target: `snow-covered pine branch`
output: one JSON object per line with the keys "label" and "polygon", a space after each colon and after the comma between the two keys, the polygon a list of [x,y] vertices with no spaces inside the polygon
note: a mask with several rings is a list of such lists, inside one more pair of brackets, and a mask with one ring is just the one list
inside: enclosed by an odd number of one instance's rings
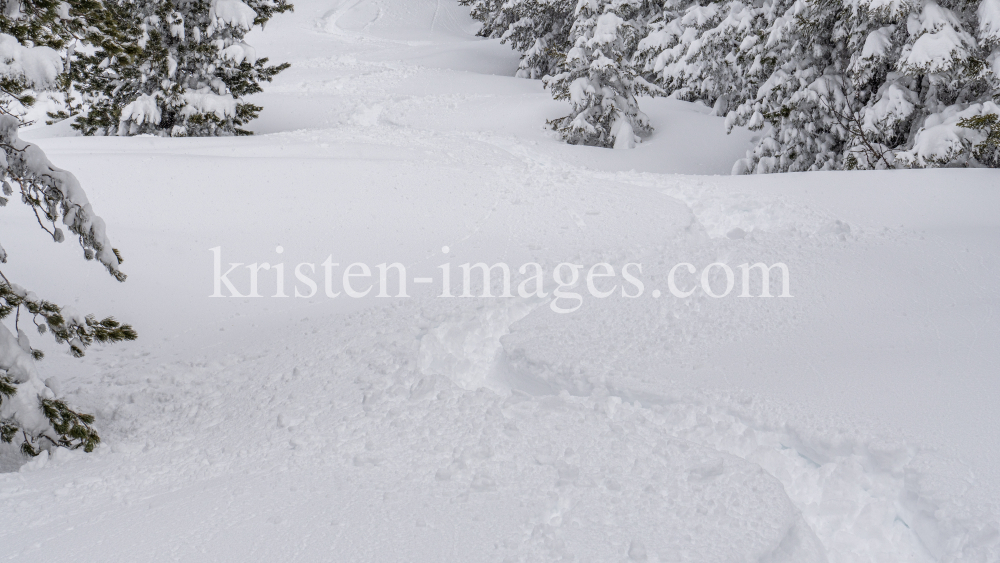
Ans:
{"label": "snow-covered pine branch", "polygon": [[263,26],[275,14],[291,10],[293,6],[284,0],[212,0],[208,2],[178,2],[163,0],[136,3],[125,0],[107,0],[107,5],[140,48],[136,53],[111,53],[99,48],[93,55],[80,57],[75,77],[87,111],[73,125],[87,135],[124,135],[151,134],[167,136],[209,136],[250,134],[243,127],[257,116],[262,107],[243,101],[244,97],[261,91],[260,82],[269,81],[289,65],[269,65],[267,58],[259,56],[243,38],[255,26]]}
{"label": "snow-covered pine branch", "polygon": [[[782,171],[943,166],[997,166],[997,98],[1000,94],[1000,0],[720,0],[581,0],[572,12],[552,10],[556,0],[461,0],[473,5],[473,16],[484,22],[482,35],[507,39],[523,53],[522,74],[535,78],[544,67],[554,96],[573,103],[573,114],[555,122],[568,142],[610,146],[610,115],[625,115],[636,131],[648,126],[633,102],[638,93],[662,94],[711,105],[717,115],[726,115],[726,127],[743,126],[763,132],[755,147],[733,167],[734,173],[761,173]],[[571,30],[565,41],[546,43],[551,29]],[[528,62],[546,44],[544,64]]]}
{"label": "snow-covered pine branch", "polygon": [[545,86],[551,90],[554,98],[569,101],[572,107],[572,114],[549,123],[568,143],[617,148],[633,148],[640,139],[638,134],[651,131],[647,116],[638,109],[637,95],[659,93],[659,88],[649,83],[635,72],[631,63],[631,57],[641,36],[641,28],[636,24],[637,8],[641,3],[616,0],[581,0],[577,7],[574,24],[570,36],[573,45],[568,51],[558,74],[543,78]]}
{"label": "snow-covered pine branch", "polygon": [[[55,78],[56,84],[45,88],[47,94],[57,99],[61,97],[66,110],[49,114],[53,120],[64,119],[80,109],[72,90],[72,78],[76,73],[74,62],[78,48],[99,47],[109,52],[119,53],[136,49],[122,34],[116,19],[101,0],[0,0],[0,33],[16,40],[3,49],[6,53],[4,61],[10,61],[9,50],[42,47],[50,49],[45,58],[54,61],[56,52],[62,60],[58,65],[63,71]],[[21,114],[34,103],[35,95],[41,90],[30,83],[17,80],[17,73],[8,73],[6,68],[0,75],[4,95],[0,101],[0,107],[6,113]]]}
{"label": "snow-covered pine branch", "polygon": [[471,16],[483,24],[479,36],[500,39],[522,54],[517,77],[539,79],[546,75],[557,73],[559,64],[570,45],[570,31],[573,25],[577,0],[459,0],[459,4],[472,6]]}
{"label": "snow-covered pine branch", "polygon": [[57,51],[45,46],[29,48],[22,46],[16,38],[5,33],[0,33],[0,95],[0,113],[10,115],[12,102],[22,106],[30,106],[34,101],[29,91],[54,83],[63,68],[62,60]]}
{"label": "snow-covered pine branch", "polygon": [[[14,316],[14,331],[0,322],[0,442],[11,443],[17,441],[25,454],[36,455],[41,449],[56,446],[92,450],[99,441],[91,416],[75,412],[41,379],[34,362],[42,357],[41,352],[32,348],[28,334],[20,326],[31,321],[39,334],[51,333],[57,342],[67,345],[73,355],[80,357],[92,342],[113,342],[136,339],[136,331],[110,317],[103,320],[81,315],[38,298],[34,293],[12,282],[0,270],[0,321]],[[94,213],[86,194],[73,174],[54,166],[39,147],[21,140],[18,135],[19,119],[5,111],[0,112],[0,182],[3,194],[0,198],[0,207],[7,207],[16,190],[22,202],[28,206],[40,226],[58,243],[65,239],[63,227],[78,240],[87,259],[96,259],[120,282],[126,277],[119,269],[121,257],[108,238],[104,221]],[[26,100],[22,94],[27,87],[37,90],[54,87],[63,67],[59,53],[46,46],[26,46],[16,37],[0,33],[0,83],[4,87],[3,101]],[[9,256],[0,245],[0,263],[7,263]],[[7,107],[0,102],[1,111]]]}
{"label": "snow-covered pine branch", "polygon": [[727,126],[742,125],[765,132],[755,148],[734,167],[734,172],[773,172],[807,170],[974,165],[994,165],[977,159],[975,147],[986,138],[981,132],[958,125],[964,119],[995,113],[993,98],[998,93],[997,72],[988,61],[995,60],[995,39],[989,39],[990,20],[976,14],[990,15],[994,0],[980,2],[887,0],[796,0],[775,22],[765,46],[765,57],[778,62],[752,94],[727,116]]}
{"label": "snow-covered pine branch", "polygon": [[104,221],[94,213],[85,193],[76,178],[70,172],[54,167],[38,146],[19,139],[17,132],[20,122],[12,116],[0,116],[0,147],[3,151],[0,161],[4,173],[3,188],[4,198],[0,199],[0,205],[6,205],[7,199],[14,191],[11,183],[18,184],[21,200],[30,206],[40,225],[57,242],[63,242],[65,235],[57,223],[62,223],[72,235],[76,235],[87,259],[97,259],[118,281],[124,281],[125,276],[119,269],[121,258],[108,239]]}

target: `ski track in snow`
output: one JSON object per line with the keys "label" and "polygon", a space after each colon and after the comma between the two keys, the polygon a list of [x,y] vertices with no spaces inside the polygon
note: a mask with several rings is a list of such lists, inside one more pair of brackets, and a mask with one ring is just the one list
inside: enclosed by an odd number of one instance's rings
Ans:
{"label": "ski track in snow", "polygon": [[[645,281],[662,283],[675,262],[789,261],[805,296],[788,302],[592,300],[575,315],[554,315],[544,302],[414,299],[313,314],[262,312],[245,322],[193,304],[179,304],[190,320],[164,330],[183,336],[92,352],[67,385],[72,402],[95,411],[105,444],[93,455],[59,451],[24,464],[8,452],[0,457],[3,558],[19,561],[329,561],[657,561],[866,562],[995,561],[1000,549],[997,507],[980,494],[974,471],[899,430],[744,388],[735,373],[702,385],[697,378],[720,350],[745,348],[747,335],[777,339],[807,328],[840,294],[822,281],[853,252],[893,253],[919,239],[918,231],[847,222],[831,209],[778,193],[744,190],[730,178],[671,175],[588,165],[532,122],[522,129],[493,130],[482,108],[522,99],[533,109],[558,107],[521,92],[526,80],[495,94],[465,86],[487,78],[437,65],[438,54],[480,48],[465,33],[462,10],[435,0],[357,0],[331,5],[308,1],[256,39],[271,46],[321,43],[328,53],[300,52],[291,69],[266,90],[260,137],[172,143],[156,139],[45,139],[42,147],[81,166],[95,153],[168,170],[210,157],[215,167],[237,174],[243,163],[301,166],[351,159],[409,177],[451,173],[472,193],[436,196],[456,214],[442,231],[419,237],[466,250],[462,260],[558,263],[641,262]],[[313,129],[277,125],[311,100],[324,105]],[[444,256],[412,245],[407,266],[435,266]],[[457,92],[435,91],[420,79],[428,74],[453,79]],[[373,238],[391,225],[392,208],[374,214]],[[378,208],[343,200],[342,219]],[[154,298],[149,289],[138,289],[135,301]],[[463,127],[455,115],[484,120]],[[406,59],[426,46],[429,59]],[[215,331],[226,327],[236,335],[222,340]],[[285,187],[291,199],[309,188]]]}

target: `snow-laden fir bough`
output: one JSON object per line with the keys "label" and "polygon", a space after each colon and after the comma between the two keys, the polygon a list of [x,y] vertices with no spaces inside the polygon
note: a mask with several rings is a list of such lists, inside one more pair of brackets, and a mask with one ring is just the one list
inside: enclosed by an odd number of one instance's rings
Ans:
{"label": "snow-laden fir bough", "polygon": [[576,0],[459,0],[460,4],[472,7],[472,17],[484,24],[477,34],[483,37],[500,39],[522,54],[517,76],[525,78],[539,79],[546,75],[557,73],[559,64],[570,45],[570,34],[577,5]]}
{"label": "snow-laden fir bough", "polygon": [[[104,221],[95,214],[83,189],[73,174],[52,165],[39,147],[21,140],[17,134],[21,123],[10,111],[11,105],[31,103],[27,92],[56,88],[64,63],[56,49],[34,43],[45,38],[45,34],[29,25],[9,21],[13,12],[7,4],[0,20],[3,29],[21,35],[0,34],[0,84],[3,88],[0,105],[0,207],[7,207],[12,197],[19,197],[34,214],[39,226],[57,242],[66,240],[64,229],[77,238],[86,259],[100,262],[114,278],[124,282],[125,276],[120,270],[121,256],[108,238]],[[51,333],[57,342],[65,344],[74,356],[82,356],[86,348],[94,342],[113,342],[136,339],[135,330],[110,317],[100,320],[90,315],[82,315],[39,298],[36,294],[11,281],[0,270],[0,320],[14,321],[13,332],[7,324],[0,323],[0,443],[17,443],[24,454],[33,455],[54,446],[92,450],[101,440],[92,425],[93,416],[76,412],[42,380],[34,363],[44,355],[32,347],[24,326],[32,325],[39,334]],[[8,263],[8,254],[0,244],[0,263]],[[58,47],[58,34],[53,34],[53,44]]]}
{"label": "snow-laden fir bough", "polygon": [[[762,132],[752,150],[733,167],[734,174],[809,170],[897,168],[939,166],[1000,166],[1000,106],[1000,0],[579,0],[573,11],[552,11],[553,0],[462,0],[472,5],[472,16],[484,22],[483,35],[505,39],[524,53],[521,76],[536,77],[523,68],[545,68],[554,95],[572,102],[571,122],[584,114],[571,130],[565,120],[556,121],[567,141],[581,143],[586,131],[595,145],[608,146],[606,127],[595,127],[594,108],[608,99],[624,100],[627,114],[642,115],[630,102],[638,94],[666,95],[711,106],[716,114],[726,116],[726,128],[741,126]],[[601,95],[573,96],[569,86],[585,73],[608,75],[590,90]],[[569,38],[553,42],[553,29],[573,29]],[[524,62],[535,59],[541,45],[546,46],[544,65]],[[614,33],[596,42],[596,29]],[[629,119],[631,125],[647,126],[642,120]],[[632,75],[653,86],[645,89]],[[542,19],[556,13],[551,23]]]}
{"label": "snow-laden fir bough", "polygon": [[[9,44],[4,50],[5,57],[0,65],[0,107],[5,112],[22,112],[33,104],[38,91],[23,74],[9,70],[20,64],[15,46],[46,47],[60,53],[65,62],[72,61],[77,56],[76,47],[84,45],[112,54],[135,53],[137,48],[124,33],[114,15],[101,0],[0,0],[0,33],[7,37],[3,40]],[[72,91],[73,77],[79,71],[73,64],[66,64],[56,79],[63,100],[70,109],[57,112],[51,116],[57,119],[69,117],[71,111],[79,111],[79,104],[74,102]]]}
{"label": "snow-laden fir bough", "polygon": [[560,64],[558,74],[543,78],[544,85],[551,90],[554,98],[569,101],[573,109],[570,115],[549,123],[568,143],[617,148],[633,148],[640,139],[636,133],[648,133],[651,129],[648,118],[638,108],[637,96],[659,94],[660,90],[635,72],[629,60],[640,38],[641,28],[636,22],[641,5],[637,2],[595,0],[579,3],[575,14],[576,20],[570,32],[571,47]]}
{"label": "snow-laden fir bough", "polygon": [[999,0],[968,1],[852,0],[797,0],[771,25],[760,56],[775,62],[727,117],[727,126],[743,125],[764,131],[759,144],[735,167],[734,172],[759,172],[970,165],[997,166],[996,152],[983,145],[989,136],[980,117],[1000,113],[995,102],[1000,84],[1000,71],[997,29],[1000,25]]}
{"label": "snow-laden fir bough", "polygon": [[209,136],[250,134],[243,126],[258,116],[262,108],[243,99],[247,96],[261,91],[261,82],[270,81],[289,64],[269,65],[267,57],[258,57],[254,48],[245,42],[245,35],[256,26],[263,27],[273,15],[291,10],[293,6],[283,0],[199,0],[192,1],[154,0],[139,2],[127,0],[105,0],[105,8],[138,49],[113,51],[99,46],[89,54],[77,53],[74,58],[72,81],[82,97],[74,127],[88,135],[125,135],[148,134],[175,136]]}

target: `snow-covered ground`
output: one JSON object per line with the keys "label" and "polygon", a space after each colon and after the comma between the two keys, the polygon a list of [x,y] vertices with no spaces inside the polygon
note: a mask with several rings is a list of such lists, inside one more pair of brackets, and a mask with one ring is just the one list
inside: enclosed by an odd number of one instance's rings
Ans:
{"label": "snow-covered ground", "polygon": [[[293,64],[256,98],[265,108],[250,139],[73,138],[64,124],[24,132],[80,178],[125,256],[126,284],[117,284],[69,244],[54,246],[16,206],[5,213],[7,275],[51,300],[127,320],[141,333],[138,342],[93,350],[81,361],[52,351],[40,367],[75,405],[95,413],[105,443],[93,454],[61,452],[27,462],[8,451],[0,459],[0,556],[15,561],[519,561],[864,562],[997,561],[1000,557],[1000,215],[1000,172],[984,170],[811,173],[755,177],[726,176],[753,134],[727,134],[706,108],[667,100],[642,100],[657,132],[633,151],[616,151],[563,145],[542,125],[567,111],[534,81],[511,78],[518,59],[506,46],[474,38],[475,23],[451,0],[298,0],[294,14],[281,15],[250,40],[262,55]],[[212,299],[214,247],[226,262],[283,262],[290,294],[295,263],[402,262],[411,276],[434,276],[440,264],[485,263],[642,263],[643,297],[587,298],[580,311],[560,316],[541,300],[444,298],[411,285],[411,299],[377,297]],[[667,291],[667,272],[676,263],[759,262],[788,264],[794,298],[674,298]],[[273,272],[263,271],[259,292],[274,294]]]}

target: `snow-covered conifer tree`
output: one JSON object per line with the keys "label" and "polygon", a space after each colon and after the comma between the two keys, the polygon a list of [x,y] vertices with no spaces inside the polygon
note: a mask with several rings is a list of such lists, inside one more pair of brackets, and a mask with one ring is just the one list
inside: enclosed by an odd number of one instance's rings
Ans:
{"label": "snow-covered conifer tree", "polygon": [[[100,0],[0,0],[0,33],[16,38],[22,45],[34,47],[48,47],[58,52],[66,63],[72,61],[75,50],[80,45],[98,46],[109,52],[116,53],[129,49],[127,39],[121,34],[116,21]],[[36,91],[23,81],[23,77],[16,74],[5,73],[0,79],[4,95],[0,99],[4,112],[20,114],[35,102]],[[71,72],[62,72],[57,79],[59,88],[65,95],[69,93]],[[69,117],[68,111],[63,113],[55,118]]]}
{"label": "snow-covered conifer tree", "polygon": [[688,101],[699,101],[713,107],[716,115],[725,115],[729,109],[746,100],[762,77],[766,77],[776,61],[768,56],[764,47],[768,33],[777,18],[786,10],[793,0],[765,0],[761,2],[745,3],[740,1],[712,2],[685,0],[666,0],[662,14],[650,20],[647,34],[638,44],[635,62],[645,76],[672,97]]}
{"label": "snow-covered conifer tree", "polygon": [[[1000,0],[982,0],[978,2],[953,1],[937,3],[929,2],[918,12],[914,11],[906,21],[907,35],[896,67],[909,78],[909,92],[916,101],[914,110],[920,127],[911,134],[912,142],[895,155],[900,165],[914,167],[956,165],[971,165],[1000,166],[997,153],[1000,111],[996,102],[1000,100]],[[877,119],[885,111],[878,107]]]}
{"label": "snow-covered conifer tree", "polygon": [[767,56],[778,62],[771,74],[757,86],[757,93],[730,113],[726,122],[766,130],[757,146],[734,168],[734,172],[767,172],[853,168],[885,168],[905,166],[990,165],[975,156],[988,154],[988,116],[996,113],[997,71],[993,66],[996,38],[992,31],[994,0],[971,2],[955,0],[799,0],[776,21],[766,42]]}
{"label": "snow-covered conifer tree", "polygon": [[[41,351],[32,348],[25,326],[32,325],[39,334],[51,333],[57,342],[66,344],[73,355],[82,356],[85,348],[94,342],[112,342],[135,339],[134,329],[111,318],[99,320],[92,316],[84,316],[39,298],[36,294],[11,281],[0,270],[0,320],[13,321],[13,328],[0,322],[0,443],[18,443],[22,453],[35,456],[41,449],[56,446],[92,450],[100,439],[92,426],[93,416],[75,412],[41,379],[34,362],[42,357]],[[59,223],[77,238],[87,259],[96,259],[120,282],[126,278],[119,268],[121,257],[108,238],[103,220],[94,213],[85,193],[73,175],[52,165],[40,148],[18,138],[19,119],[6,111],[4,104],[0,104],[0,182],[3,194],[0,198],[0,207],[6,207],[14,193],[33,211],[39,225],[55,242],[62,242],[66,236]],[[23,92],[29,88],[36,91],[55,87],[64,64],[58,52],[47,46],[26,47],[18,37],[3,32],[0,36],[0,78],[6,99],[24,99]],[[0,245],[0,263],[8,263],[8,254]],[[25,28],[7,27],[9,31],[19,32]]]}
{"label": "snow-covered conifer tree", "polygon": [[570,44],[569,38],[574,19],[575,0],[460,0],[460,4],[472,6],[472,17],[483,23],[479,36],[500,39],[522,54],[517,77],[536,79],[556,72],[558,66]]}
{"label": "snow-covered conifer tree", "polygon": [[514,12],[508,8],[505,10],[506,0],[459,0],[460,5],[471,7],[470,16],[482,24],[477,33],[480,37],[491,38],[501,38],[506,31],[510,23],[508,16]]}
{"label": "snow-covered conifer tree", "polygon": [[713,3],[703,6],[692,0],[667,0],[663,3],[662,12],[650,18],[645,35],[637,45],[635,60],[636,67],[651,81],[663,88],[664,92],[678,99],[690,101],[702,100],[705,96],[699,89],[690,87],[697,81],[693,77],[702,74],[701,61],[692,56],[699,51],[702,34],[718,25],[722,12],[719,4]]}
{"label": "snow-covered conifer tree", "polygon": [[[940,166],[998,166],[997,141],[1000,131],[1000,0],[580,0],[571,12],[557,0],[462,0],[473,5],[473,15],[484,22],[482,35],[506,39],[524,53],[520,74],[533,77],[548,73],[545,82],[555,97],[572,102],[572,115],[551,122],[568,142],[602,146],[614,146],[624,125],[639,133],[649,126],[634,100],[642,93],[658,93],[713,106],[716,115],[727,115],[726,127],[741,125],[763,132],[756,146],[734,168],[734,172],[751,172]],[[623,147],[630,145],[635,136],[621,135]],[[555,40],[555,30],[566,31],[565,39]]]}
{"label": "snow-covered conifer tree", "polygon": [[638,0],[580,0],[575,11],[575,20],[570,34],[572,46],[567,53],[558,74],[544,78],[545,86],[551,90],[554,98],[569,101],[572,106],[572,114],[549,123],[569,143],[604,147],[631,148],[640,140],[637,134],[651,131],[648,119],[638,108],[637,96],[659,94],[660,89],[649,83],[636,72],[631,60],[643,32],[638,18],[646,4]]}
{"label": "snow-covered conifer tree", "polygon": [[108,7],[131,33],[141,49],[136,53],[112,53],[100,48],[95,54],[80,58],[79,88],[88,111],[73,125],[86,134],[113,135],[151,134],[175,136],[201,136],[249,134],[242,126],[256,117],[262,108],[242,100],[245,96],[261,91],[260,82],[270,80],[289,65],[268,65],[268,58],[258,58],[254,49],[243,40],[253,26],[263,26],[275,14],[291,10],[292,6],[283,0],[153,0],[142,2],[123,0],[106,0]]}

